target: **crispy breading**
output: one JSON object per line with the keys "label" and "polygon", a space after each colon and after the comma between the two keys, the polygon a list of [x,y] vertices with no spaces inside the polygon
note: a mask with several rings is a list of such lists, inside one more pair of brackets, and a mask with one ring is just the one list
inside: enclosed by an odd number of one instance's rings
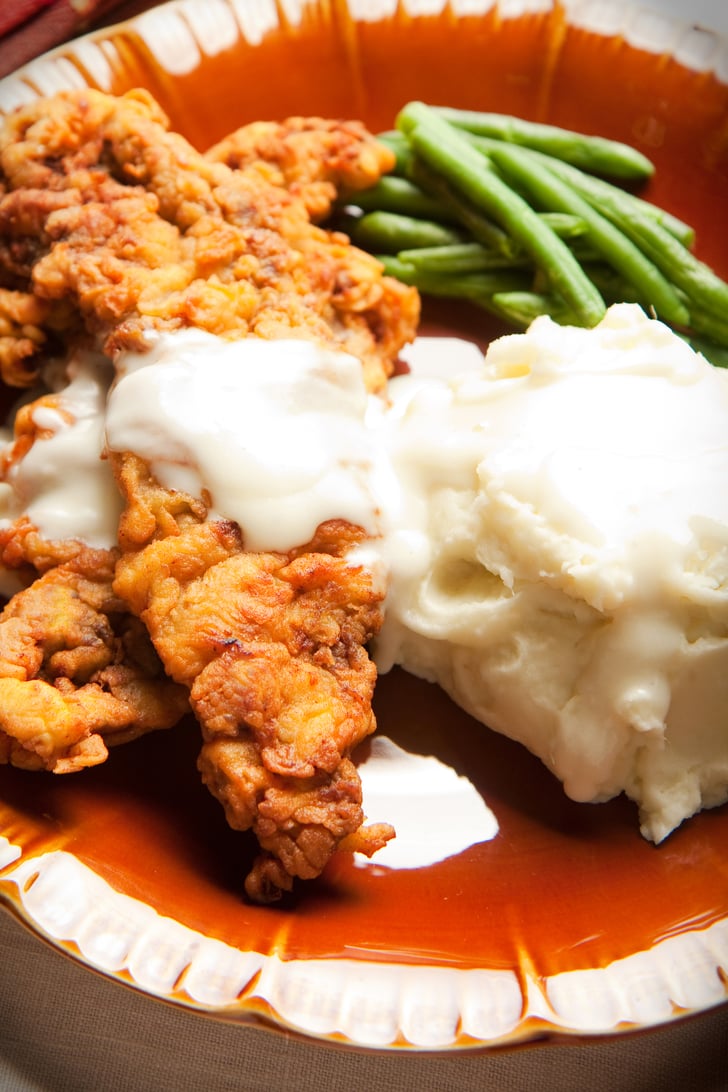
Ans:
{"label": "crispy breading", "polygon": [[168,680],[144,627],[111,589],[118,550],[91,549],[79,541],[46,539],[26,516],[0,529],[0,561],[29,586],[13,595],[0,614],[0,762],[28,769],[46,769],[56,773],[68,773],[106,760],[108,744],[125,742],[152,730],[172,727],[188,709],[187,691]]}
{"label": "crispy breading", "polygon": [[[162,489],[132,452],[112,456],[125,503],[115,581],[89,593],[97,572],[74,554],[79,544],[48,544],[28,520],[19,519],[0,536],[3,557],[15,567],[30,566],[45,574],[11,603],[7,621],[6,685],[10,715],[3,738],[7,759],[60,770],[102,760],[109,741],[145,729],[156,708],[143,674],[121,678],[129,662],[130,616],[117,611],[120,600],[142,620],[169,678],[160,691],[162,703],[179,715],[179,694],[187,694],[204,731],[200,770],[234,826],[254,830],[264,852],[246,883],[250,896],[265,901],[291,886],[292,876],[315,877],[339,844],[371,853],[394,833],[386,824],[362,827],[361,786],[349,752],[375,727],[371,704],[376,672],[364,648],[381,624],[380,594],[368,572],[347,562],[344,554],[363,534],[340,520],[321,526],[314,541],[288,554],[247,552],[239,526],[209,518],[203,500]],[[144,350],[149,331],[198,327],[224,338],[301,336],[359,357],[369,391],[380,390],[392,372],[398,352],[415,334],[419,313],[418,292],[384,275],[379,262],[311,221],[328,210],[338,187],[370,186],[392,163],[392,155],[357,124],[303,119],[243,129],[205,157],[169,129],[160,107],[142,90],[118,98],[86,89],[31,103],[10,116],[0,134],[0,281],[18,305],[34,301],[36,322],[22,324],[10,314],[0,360],[7,381],[30,382],[37,358],[30,344],[74,343],[81,331],[114,360],[123,349]],[[21,719],[21,689],[37,715],[34,730]]]}
{"label": "crispy breading", "polygon": [[[124,742],[153,729],[171,727],[188,708],[186,691],[168,680],[144,628],[111,589],[118,549],[91,548],[79,539],[54,539],[42,534],[26,513],[0,524],[0,559],[4,569],[16,572],[18,583],[31,585],[12,598],[0,615],[0,760],[28,769],[46,769],[65,774],[105,760],[108,742]],[[55,434],[48,421],[74,426],[73,406],[61,392],[50,392],[20,406],[14,418],[14,438],[0,453],[0,480],[17,485],[13,475],[34,448]]]}
{"label": "crispy breading", "polygon": [[[135,91],[118,98],[88,89],[35,101],[9,116],[0,134],[0,281],[54,306],[54,327],[64,305],[72,304],[109,356],[128,346],[141,347],[145,330],[195,326],[230,339],[250,335],[272,338],[292,333],[336,345],[361,358],[371,389],[383,386],[400,346],[411,338],[419,315],[418,293],[383,274],[379,261],[350,245],[347,238],[312,224],[304,199],[271,180],[277,169],[257,161],[237,169],[199,154],[182,136],[169,132],[164,114],[146,91]],[[371,164],[361,175],[367,180],[387,166],[391,154],[363,136],[359,142]],[[17,361],[5,346],[6,372],[21,369],[28,356],[27,339],[16,337]],[[351,158],[356,144],[352,135],[347,139]]]}
{"label": "crispy breading", "polygon": [[47,330],[62,321],[52,305],[40,299],[31,293],[0,288],[0,376],[5,383],[14,387],[29,387],[36,381],[43,350],[47,346],[48,336]]}
{"label": "crispy breading", "polygon": [[368,570],[351,565],[343,555],[364,536],[360,530],[338,520],[321,526],[314,541],[288,554],[246,551],[238,524],[208,519],[200,500],[160,488],[143,461],[128,453],[113,457],[127,503],[119,535],[125,553],[118,563],[114,588],[145,624],[169,675],[187,688],[205,739],[199,762],[204,781],[223,805],[231,827],[253,830],[264,852],[245,882],[249,896],[267,902],[291,886],[293,877],[314,878],[343,839],[350,838],[349,847],[372,853],[394,834],[388,826],[363,827],[360,780],[348,757],[355,746],[376,728],[371,702],[377,672],[364,647],[381,626],[381,597]]}
{"label": "crispy breading", "polygon": [[251,123],[238,129],[206,152],[207,158],[236,169],[253,167],[264,164],[270,179],[301,198],[311,218],[318,222],[330,214],[332,205],[340,192],[353,192],[373,186],[383,174],[394,166],[394,157],[391,151],[372,137],[360,122],[309,117],[291,117],[281,122],[263,121]]}
{"label": "crispy breading", "polygon": [[188,709],[186,691],[166,678],[145,629],[111,589],[116,557],[112,552],[79,550],[76,559],[56,566],[11,599],[0,616],[0,760],[28,769],[47,769],[60,774],[98,764],[106,758],[108,744],[124,742],[152,730],[171,727]]}

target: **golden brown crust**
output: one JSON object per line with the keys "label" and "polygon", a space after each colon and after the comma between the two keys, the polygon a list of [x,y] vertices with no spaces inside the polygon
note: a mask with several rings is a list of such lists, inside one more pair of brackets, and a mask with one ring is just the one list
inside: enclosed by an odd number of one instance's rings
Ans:
{"label": "golden brown crust", "polygon": [[[253,830],[264,852],[245,884],[250,897],[269,899],[290,886],[291,876],[316,877],[342,840],[362,831],[361,785],[348,755],[376,727],[371,702],[377,673],[364,648],[382,624],[380,597],[367,570],[348,564],[345,552],[363,538],[361,530],[339,520],[323,525],[314,542],[288,554],[246,551],[238,525],[222,521],[206,521],[197,500],[159,488],[141,459],[129,454],[112,457],[129,504],[121,523],[125,553],[118,563],[114,588],[144,622],[169,676],[190,689],[190,703],[202,728],[204,742],[199,763],[205,782],[224,807],[230,826]],[[368,834],[361,832],[358,844],[374,850],[392,836],[392,828],[380,827]]]}
{"label": "golden brown crust", "polygon": [[315,117],[290,117],[281,122],[265,121],[255,122],[242,127],[208,150],[205,156],[211,161],[223,163],[237,170],[264,164],[269,178],[302,199],[312,220],[319,221],[330,214],[332,205],[340,191],[351,192],[372,187],[382,175],[395,167],[395,157],[391,150],[375,139],[359,121],[337,120]]}
{"label": "golden brown crust", "polygon": [[29,387],[37,378],[42,352],[47,340],[47,334],[42,327],[52,324],[53,307],[31,293],[0,288],[0,376],[6,384],[16,387]]}
{"label": "golden brown crust", "polygon": [[10,600],[0,617],[0,760],[28,769],[46,769],[62,774],[102,762],[107,756],[107,745],[126,741],[148,731],[172,726],[187,709],[186,691],[166,680],[145,630],[111,590],[115,556],[109,552],[103,562],[101,552],[96,551],[91,571],[86,571],[81,557],[70,563],[58,565]]}
{"label": "golden brown crust", "polygon": [[[118,532],[122,558],[94,556],[77,542],[47,543],[26,518],[0,532],[0,553],[11,567],[45,574],[14,600],[0,623],[7,645],[0,667],[0,692],[7,691],[7,721],[0,721],[0,753],[9,761],[64,771],[103,760],[106,743],[157,725],[165,711],[154,702],[154,684],[175,720],[188,697],[204,731],[200,768],[234,826],[254,829],[264,852],[247,883],[250,895],[264,900],[291,886],[291,876],[316,876],[339,844],[372,852],[393,834],[388,826],[363,827],[360,781],[349,758],[352,748],[375,728],[371,700],[376,674],[364,648],[381,624],[380,598],[367,571],[347,564],[345,553],[363,534],[340,520],[322,526],[314,541],[288,554],[248,552],[236,524],[208,520],[203,500],[159,488],[143,462],[128,453],[112,458],[126,507]],[[359,124],[305,119],[245,128],[205,156],[172,132],[159,106],[142,90],[116,98],[86,88],[32,103],[11,115],[0,132],[0,287],[15,295],[0,298],[0,367],[7,382],[27,383],[34,374],[38,346],[77,341],[82,332],[113,358],[124,349],[143,350],[149,329],[199,328],[227,338],[303,336],[360,358],[368,390],[379,390],[392,372],[398,352],[414,336],[420,311],[417,291],[383,275],[380,262],[312,222],[328,210],[338,188],[371,185],[393,159]],[[37,437],[20,415],[16,452]],[[136,623],[125,610],[142,619],[156,652],[133,630]],[[157,654],[168,677],[159,676]]]}
{"label": "golden brown crust", "polygon": [[[0,565],[14,572],[26,589],[13,596],[0,615],[0,760],[27,769],[46,769],[58,773],[72,772],[104,761],[109,743],[121,743],[154,729],[170,727],[188,708],[186,691],[166,679],[145,629],[110,588],[119,550],[90,547],[78,539],[48,539],[25,514],[0,526]],[[75,416],[59,394],[49,393],[21,406],[15,416],[13,441],[0,454],[0,480],[9,481],[36,444],[53,435],[55,430],[43,427],[44,411],[52,411],[52,421],[73,425]]]}
{"label": "golden brown crust", "polygon": [[[166,117],[147,93],[138,90],[117,98],[88,89],[37,101],[9,116],[0,135],[0,281],[43,302],[55,331],[73,328],[79,316],[111,356],[123,347],[139,347],[144,329],[194,326],[230,338],[251,335],[272,338],[294,334],[335,344],[361,358],[371,390],[383,386],[399,348],[413,336],[420,308],[416,291],[382,275],[380,262],[350,246],[347,239],[313,225],[304,198],[270,179],[277,169],[255,161],[236,169],[196,152],[180,135],[168,132]],[[346,145],[350,161],[368,163],[364,176],[373,178],[388,159],[362,128],[349,132],[334,126],[323,131],[329,144]],[[33,352],[15,325],[9,332],[4,358],[7,377],[23,376]],[[38,321],[39,338],[46,336],[45,323]],[[336,176],[333,153],[327,175]]]}

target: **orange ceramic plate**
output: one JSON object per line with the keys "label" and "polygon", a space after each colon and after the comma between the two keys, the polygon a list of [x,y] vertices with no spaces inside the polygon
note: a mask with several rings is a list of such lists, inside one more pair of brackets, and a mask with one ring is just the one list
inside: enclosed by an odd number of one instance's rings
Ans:
{"label": "orange ceramic plate", "polygon": [[[34,929],[88,964],[149,993],[228,1018],[262,1020],[324,1038],[368,1046],[441,1049],[499,1044],[555,1034],[603,1034],[654,1025],[725,1002],[728,971],[728,808],[700,814],[657,848],[641,840],[634,808],[623,799],[599,806],[573,804],[535,758],[469,719],[435,688],[396,670],[378,682],[376,709],[381,732],[413,756],[436,756],[455,787],[452,805],[425,802],[436,829],[445,829],[463,784],[480,792],[499,819],[499,835],[420,868],[367,867],[340,853],[318,883],[300,888],[288,903],[264,909],[245,904],[240,893],[251,845],[229,829],[196,774],[197,729],[193,722],[116,750],[104,766],[75,777],[56,778],[0,767],[0,898]],[[245,121],[300,113],[362,117],[374,129],[389,127],[398,108],[410,98],[513,113],[635,143],[652,157],[658,169],[647,196],[698,228],[698,254],[728,276],[728,47],[723,39],[621,6],[591,2],[490,5],[487,1],[310,3],[305,0],[180,0],[62,48],[0,84],[0,111],[61,87],[89,84],[115,93],[143,84],[158,98],[176,127],[202,148]],[[494,332],[477,313],[442,307],[425,313],[425,329],[486,341]],[[426,789],[413,774],[397,788],[414,810]]]}

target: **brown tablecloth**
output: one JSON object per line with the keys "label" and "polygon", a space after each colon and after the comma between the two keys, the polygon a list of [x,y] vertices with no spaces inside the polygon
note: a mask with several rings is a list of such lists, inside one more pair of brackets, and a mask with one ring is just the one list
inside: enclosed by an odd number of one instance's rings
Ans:
{"label": "brown tablecloth", "polygon": [[4,1092],[280,1092],[461,1092],[483,1090],[498,1092],[726,1092],[728,1088],[728,1005],[655,1031],[579,1044],[538,1045],[484,1054],[373,1053],[299,1039],[276,1031],[228,1024],[155,1000],[97,975],[46,945],[0,909],[0,1089]]}

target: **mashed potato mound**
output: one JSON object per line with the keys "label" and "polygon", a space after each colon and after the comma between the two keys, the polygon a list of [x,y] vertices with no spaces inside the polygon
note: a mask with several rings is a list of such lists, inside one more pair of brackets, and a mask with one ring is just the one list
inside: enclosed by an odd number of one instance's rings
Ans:
{"label": "mashed potato mound", "polygon": [[482,367],[452,378],[394,380],[390,441],[402,489],[399,529],[390,542],[391,587],[385,629],[376,653],[382,671],[395,663],[443,686],[456,702],[485,724],[523,743],[546,763],[576,801],[603,801],[624,792],[638,804],[644,837],[658,842],[690,815],[728,800],[728,374],[713,367],[668,329],[633,305],[615,305],[595,330],[561,327],[539,318],[525,334],[504,337],[491,345]]}

